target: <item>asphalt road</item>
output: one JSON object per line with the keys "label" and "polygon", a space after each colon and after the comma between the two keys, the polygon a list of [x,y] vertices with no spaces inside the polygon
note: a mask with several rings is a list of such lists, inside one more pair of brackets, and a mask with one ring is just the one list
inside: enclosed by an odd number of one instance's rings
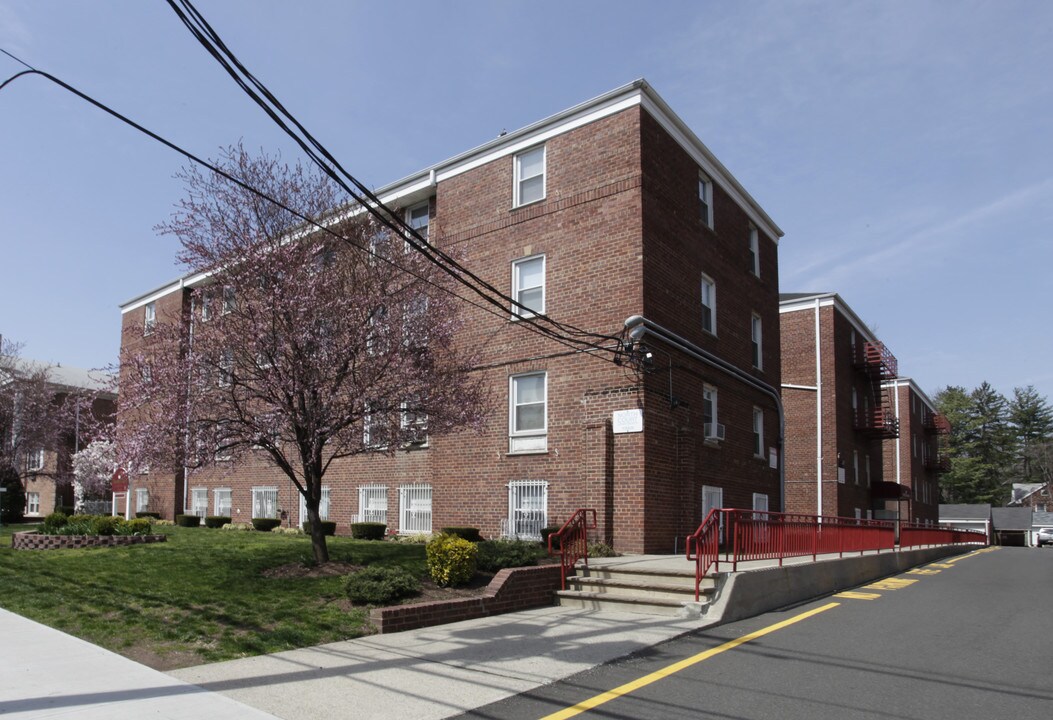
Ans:
{"label": "asphalt road", "polygon": [[851,591],[743,621],[694,633],[548,686],[476,710],[460,717],[511,720],[568,717],[670,720],[674,718],[788,719],[896,718],[906,720],[1050,720],[1053,716],[1053,548],[993,548],[924,566]]}

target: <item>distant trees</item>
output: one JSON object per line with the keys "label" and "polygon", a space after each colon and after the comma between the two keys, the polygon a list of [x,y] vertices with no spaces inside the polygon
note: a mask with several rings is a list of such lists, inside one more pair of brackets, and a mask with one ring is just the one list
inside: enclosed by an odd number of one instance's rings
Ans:
{"label": "distant trees", "polygon": [[1031,386],[1014,389],[1012,400],[1008,400],[985,381],[971,392],[960,386],[949,386],[936,393],[934,400],[940,412],[947,416],[952,428],[949,446],[952,469],[941,480],[943,499],[949,502],[1005,504],[1010,496],[1012,482],[1043,482],[1043,474],[1053,457],[1050,444],[1053,440],[1053,407]]}
{"label": "distant trees", "polygon": [[[183,174],[188,193],[172,220],[160,229],[181,241],[180,261],[207,279],[192,290],[192,308],[175,318],[152,317],[123,344],[121,363],[121,413],[118,425],[118,461],[126,469],[187,467],[193,472],[212,467],[221,473],[242,457],[268,463],[288,477],[302,496],[310,524],[315,561],[327,562],[328,552],[319,514],[323,479],[335,460],[363,453],[392,453],[424,443],[428,436],[479,425],[487,405],[480,375],[467,372],[472,360],[453,341],[461,322],[450,278],[381,225],[344,207],[338,190],[326,177],[234,148],[218,163],[227,172],[299,213],[295,215],[222,177],[192,169]],[[326,232],[302,221],[302,216],[326,227]]]}

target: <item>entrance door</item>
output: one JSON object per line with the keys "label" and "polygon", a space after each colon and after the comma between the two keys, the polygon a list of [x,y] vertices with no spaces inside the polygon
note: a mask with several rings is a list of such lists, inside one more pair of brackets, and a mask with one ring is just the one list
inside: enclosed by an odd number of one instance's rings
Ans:
{"label": "entrance door", "polygon": [[[706,518],[711,510],[715,509],[719,509],[723,507],[723,492],[722,488],[707,486],[703,486],[702,495],[702,521]],[[722,513],[719,520],[720,526],[720,543],[724,544],[724,518]]]}

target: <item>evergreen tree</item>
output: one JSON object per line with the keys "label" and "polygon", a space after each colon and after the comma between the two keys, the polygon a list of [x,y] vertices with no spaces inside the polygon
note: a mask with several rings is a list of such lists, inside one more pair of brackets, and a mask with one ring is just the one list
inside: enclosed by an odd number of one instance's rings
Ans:
{"label": "evergreen tree", "polygon": [[1008,405],[1004,397],[985,382],[971,392],[959,386],[949,386],[936,394],[935,401],[939,409],[950,421],[952,428],[950,443],[951,471],[945,475],[941,484],[943,497],[947,502],[1003,504],[1008,495],[1014,444],[1014,435],[1008,421]]}
{"label": "evergreen tree", "polygon": [[1053,410],[1045,398],[1039,395],[1032,385],[1022,388],[1018,387],[1014,389],[1014,396],[1009,405],[1009,419],[1015,435],[1015,458],[1016,462],[1015,475],[1021,483],[1044,482],[1041,472],[1034,467],[1036,458],[1041,446],[1053,437]]}

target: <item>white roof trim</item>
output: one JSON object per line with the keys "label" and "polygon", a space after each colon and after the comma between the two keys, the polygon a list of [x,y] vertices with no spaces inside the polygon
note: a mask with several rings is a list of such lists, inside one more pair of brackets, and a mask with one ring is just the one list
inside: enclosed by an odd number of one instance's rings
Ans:
{"label": "white roof trim", "polygon": [[928,408],[931,412],[938,412],[936,405],[912,378],[908,377],[899,377],[882,383],[882,387],[891,387],[898,390],[900,387],[909,386],[919,398]]}
{"label": "white roof trim", "polygon": [[857,332],[861,334],[864,340],[871,342],[880,342],[858,316],[837,293],[820,293],[809,296],[780,301],[779,315],[793,312],[808,311],[814,310],[817,298],[821,307],[833,307],[842,313],[849,321]]}

